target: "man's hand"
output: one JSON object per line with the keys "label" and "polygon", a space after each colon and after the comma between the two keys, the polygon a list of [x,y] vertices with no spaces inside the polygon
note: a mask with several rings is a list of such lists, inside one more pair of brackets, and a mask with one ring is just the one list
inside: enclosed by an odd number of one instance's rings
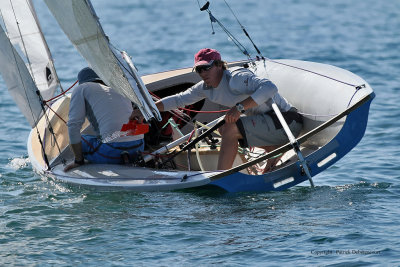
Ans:
{"label": "man's hand", "polygon": [[224,120],[225,118],[226,123],[234,123],[239,119],[241,114],[236,107],[237,106],[233,106],[226,114]]}
{"label": "man's hand", "polygon": [[69,164],[64,168],[64,172],[67,172],[74,168],[81,166],[81,164],[78,164],[74,162],[73,162]]}
{"label": "man's hand", "polygon": [[[74,162],[68,165],[64,168],[64,172],[66,172],[83,164],[84,164],[84,159],[82,151],[82,144],[80,143],[76,143],[78,144],[72,144],[70,145],[74,155],[75,160],[74,161]],[[81,162],[81,164],[78,163]]]}
{"label": "man's hand", "polygon": [[[139,109],[134,109],[129,118],[130,122],[131,121],[137,120],[139,123],[143,123],[144,117],[142,113],[141,113]],[[157,100],[159,101],[155,102],[157,108],[160,112],[164,111],[164,107],[163,104],[161,100]]]}
{"label": "man's hand", "polygon": [[129,118],[130,122],[131,121],[137,120],[139,123],[143,123],[144,118],[142,114],[139,109],[134,109]]}

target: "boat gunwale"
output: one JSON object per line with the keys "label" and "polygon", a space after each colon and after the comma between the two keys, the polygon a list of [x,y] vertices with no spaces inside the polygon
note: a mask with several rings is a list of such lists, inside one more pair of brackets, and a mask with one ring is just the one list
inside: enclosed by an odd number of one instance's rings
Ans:
{"label": "boat gunwale", "polygon": [[[300,144],[304,142],[318,133],[329,127],[341,119],[371,100],[375,97],[375,93],[373,92],[362,98],[357,102],[345,110],[334,117],[315,128],[295,139]],[[220,173],[210,177],[210,181],[214,181],[234,173],[258,163],[293,149],[292,144],[289,142],[280,147],[256,159],[252,160]]]}

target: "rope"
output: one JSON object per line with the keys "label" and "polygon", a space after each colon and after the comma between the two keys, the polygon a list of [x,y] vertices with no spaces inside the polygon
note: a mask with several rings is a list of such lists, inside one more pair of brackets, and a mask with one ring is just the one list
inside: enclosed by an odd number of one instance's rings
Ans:
{"label": "rope", "polygon": [[[246,48],[241,44],[239,40],[237,40],[235,36],[231,33],[229,31],[219,20],[214,17],[208,7],[209,7],[210,3],[207,1],[205,5],[202,7],[200,7],[200,12],[201,11],[207,11],[209,15],[210,20],[212,29],[212,34],[216,34],[215,33],[212,22],[213,23],[217,23],[221,28],[228,36],[230,39],[238,48],[250,61],[251,57]],[[200,6],[200,5],[199,1],[197,1],[199,5]]]}
{"label": "rope", "polygon": [[183,110],[192,112],[197,113],[220,113],[229,111],[229,109],[224,110],[212,111],[201,111],[195,110],[184,108],[179,108]]}
{"label": "rope", "polygon": [[[30,58],[28,53],[27,52],[24,39],[22,36],[22,34],[17,17],[16,16],[14,6],[10,0],[10,3],[18,29],[21,40],[28,64],[32,78],[33,81],[36,85],[36,82]],[[59,146],[49,119],[45,109],[44,106],[46,103],[43,99],[41,94],[38,88],[36,88],[36,93],[39,99],[38,99],[45,118],[48,126],[47,127],[52,136],[53,137],[59,151],[60,154],[61,152],[60,148]],[[39,119],[38,117],[36,122],[35,120],[35,126],[40,144],[41,144],[43,156],[45,162],[49,170],[50,166],[45,150],[45,147],[43,142],[41,139],[39,131],[37,125]],[[31,111],[32,117],[33,113],[31,105],[29,101],[28,100],[28,104]],[[24,89],[26,97],[28,99],[25,85],[23,84]],[[19,73],[22,78],[19,68],[18,69]],[[21,82],[23,83],[23,81],[21,78]],[[62,90],[61,84],[60,86],[61,90]],[[14,57],[15,59],[15,54]]]}
{"label": "rope", "polygon": [[50,102],[64,95],[78,83],[78,79],[77,81],[75,81],[73,85],[72,85],[65,91],[64,91],[58,95],[48,100],[43,100],[43,103],[47,104],[45,103]]}
{"label": "rope", "polygon": [[248,52],[246,48],[238,41],[234,35],[230,33],[228,29],[218,20],[214,17],[208,9],[207,10],[207,11],[209,14],[211,22],[216,22],[221,28],[228,36],[232,41],[245,56],[249,59],[251,58],[251,56]]}
{"label": "rope", "polygon": [[50,106],[46,103],[44,104],[60,119],[66,124],[67,122],[55,111],[50,107],[52,106]]}
{"label": "rope", "polygon": [[233,15],[240,26],[242,30],[247,37],[250,41],[257,52],[261,57],[263,60],[264,58],[260,51],[248,33],[245,28],[241,23],[236,15],[230,6],[227,2],[228,1],[224,0],[225,3]]}
{"label": "rope", "polygon": [[[39,130],[37,125],[39,118],[35,118],[33,114],[33,110],[30,101],[28,101],[28,104],[36,130],[40,145],[41,145],[44,160],[49,170],[50,166],[47,155],[46,156],[45,148],[42,141]],[[30,61],[29,56],[26,50],[24,39],[23,40],[21,30],[19,26],[19,25],[12,2],[10,1],[10,2],[19,33],[23,47],[28,62],[29,68],[32,74],[32,80],[36,85],[35,79],[33,75],[32,67]],[[28,99],[27,89],[25,85],[24,81],[22,78],[21,71],[17,63],[17,56],[15,53],[15,48],[11,47],[13,52],[14,60],[16,64],[20,78],[24,91],[26,99]],[[44,114],[44,116],[46,116],[46,112],[44,109],[40,92],[37,88],[36,93],[39,99],[38,99],[41,106],[41,108]],[[12,46],[11,42],[10,45]]]}
{"label": "rope", "polygon": [[332,77],[316,72],[306,69],[288,64],[281,62],[279,62],[268,58],[265,60],[267,60],[274,63],[286,66],[300,70],[314,74],[319,76],[324,77],[343,84],[353,87],[354,87],[357,89],[359,87],[365,87],[365,85],[356,85],[342,81]]}

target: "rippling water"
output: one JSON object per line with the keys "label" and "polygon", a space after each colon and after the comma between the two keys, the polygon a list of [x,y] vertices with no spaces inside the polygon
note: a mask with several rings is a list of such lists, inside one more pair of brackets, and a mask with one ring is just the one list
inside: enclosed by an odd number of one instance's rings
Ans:
{"label": "rippling water", "polygon": [[[400,74],[400,1],[344,0],[322,1],[318,0],[240,1],[227,1],[265,56],[272,58],[291,58],[332,64],[349,70],[363,77],[374,89],[377,96],[372,103],[367,131],[359,145],[333,167],[315,177],[316,189],[310,189],[306,183],[284,192],[255,194],[251,193],[231,194],[213,190],[151,193],[107,193],[67,186],[35,175],[27,158],[26,145],[29,127],[10,98],[1,80],[0,87],[0,265],[39,266],[51,265],[64,266],[88,265],[115,266],[310,266],[400,266],[399,204],[400,152],[399,116]],[[100,0],[92,1],[103,26],[115,46],[130,53],[142,74],[190,66],[193,53],[204,47],[216,47],[227,61],[243,59],[243,55],[216,26],[213,36],[207,13],[199,11],[197,1],[147,1]],[[76,80],[76,74],[85,64],[55,23],[42,1],[34,0],[60,77],[65,89]],[[251,50],[251,46],[242,36],[240,28],[222,1],[211,1],[211,11]]]}

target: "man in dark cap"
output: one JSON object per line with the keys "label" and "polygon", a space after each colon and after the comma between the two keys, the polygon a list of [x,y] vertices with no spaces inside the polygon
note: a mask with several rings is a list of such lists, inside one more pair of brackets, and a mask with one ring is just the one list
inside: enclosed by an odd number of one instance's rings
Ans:
{"label": "man in dark cap", "polygon": [[[72,94],[69,111],[69,119],[67,124],[70,142],[75,158],[74,162],[66,166],[64,172],[84,164],[85,159],[93,163],[103,163],[116,164],[123,163],[121,153],[127,151],[131,157],[135,157],[138,151],[143,151],[144,147],[143,134],[137,135],[112,136],[121,131],[121,126],[129,121],[129,115],[133,109],[130,101],[105,84],[100,78],[91,68],[88,67],[81,70],[78,75],[79,86],[75,88]],[[80,131],[86,118],[88,119],[96,135],[81,135]],[[111,142],[103,142],[109,138]]]}

